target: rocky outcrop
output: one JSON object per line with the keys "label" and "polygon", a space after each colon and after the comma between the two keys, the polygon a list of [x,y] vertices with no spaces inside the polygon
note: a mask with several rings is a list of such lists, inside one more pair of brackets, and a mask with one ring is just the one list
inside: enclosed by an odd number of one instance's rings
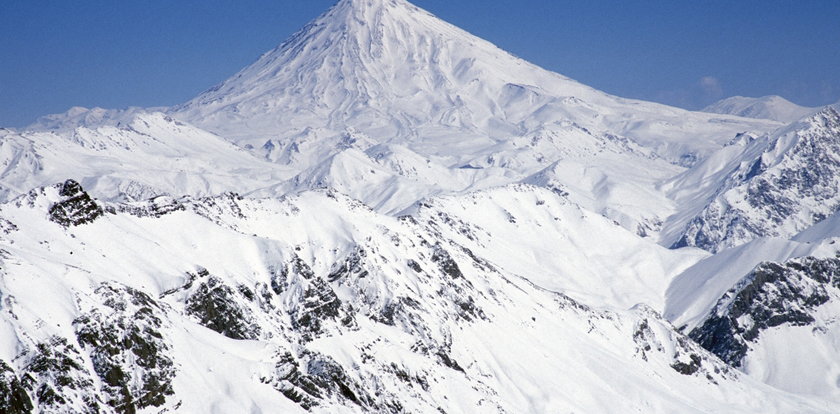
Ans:
{"label": "rocky outcrop", "polygon": [[807,326],[815,322],[812,314],[816,308],[828,302],[840,287],[840,259],[798,258],[785,263],[764,263],[758,266],[740,283],[723,296],[702,325],[690,332],[690,337],[732,366],[739,367],[750,349],[750,345],[758,340],[763,331],[780,325]]}
{"label": "rocky outcrop", "polygon": [[436,263],[442,272],[453,279],[463,278],[464,276],[460,268],[448,251],[444,249],[441,245],[438,244],[433,247],[433,253],[431,260]]}
{"label": "rocky outcrop", "polygon": [[206,281],[200,284],[197,288],[188,298],[186,302],[186,312],[195,318],[204,326],[230,338],[240,340],[251,340],[259,338],[262,331],[259,325],[255,323],[253,314],[248,307],[242,305],[242,301],[247,301],[249,296],[254,300],[254,294],[249,288],[236,290],[224,284],[221,279],[214,277],[209,277]]}
{"label": "rocky outcrop", "polygon": [[85,224],[92,222],[104,214],[103,210],[84,190],[79,183],[73,180],[68,180],[59,187],[59,195],[62,199],[52,205],[49,209],[49,216],[51,220],[65,227],[70,227]]}
{"label": "rocky outcrop", "polygon": [[92,374],[87,369],[84,357],[80,351],[65,338],[54,336],[47,341],[37,344],[27,356],[28,361],[23,370],[22,382],[29,391],[37,407],[43,412],[66,414],[96,414],[104,411],[102,402]]}
{"label": "rocky outcrop", "polygon": [[338,321],[342,326],[349,327],[355,326],[355,320],[351,313],[344,311],[341,301],[327,282],[319,277],[311,281],[300,299],[301,303],[293,313],[293,327],[300,330],[306,338],[312,338],[325,331],[325,323],[332,321]]}
{"label": "rocky outcrop", "polygon": [[7,414],[27,414],[31,413],[34,407],[30,398],[13,369],[6,363],[0,359],[0,412]]}
{"label": "rocky outcrop", "polygon": [[[384,390],[378,389],[376,395],[371,395],[364,385],[349,375],[341,365],[327,355],[306,351],[298,358],[287,352],[277,352],[275,365],[269,374],[261,377],[261,381],[272,386],[288,398],[308,410],[318,406],[339,405],[354,407],[362,412],[391,413],[403,413],[402,407],[396,400],[385,394]],[[372,385],[368,383],[368,388]]]}
{"label": "rocky outcrop", "polygon": [[[718,191],[718,195],[689,223],[682,236],[672,247],[676,248],[690,246],[698,247],[714,252],[744,243],[759,237],[789,237],[840,210],[840,112],[829,107],[800,124],[793,130],[783,131],[758,158],[745,160],[739,169],[734,171]],[[760,140],[751,145],[762,145]]]}
{"label": "rocky outcrop", "polygon": [[162,407],[174,393],[172,382],[176,372],[175,364],[171,356],[171,347],[164,335],[168,318],[165,311],[149,296],[137,290],[114,284],[104,284],[95,291],[101,300],[101,306],[97,306],[74,321],[78,341],[90,355],[96,373],[102,382],[102,393],[106,399],[106,403],[122,414],[132,414],[145,407]]}

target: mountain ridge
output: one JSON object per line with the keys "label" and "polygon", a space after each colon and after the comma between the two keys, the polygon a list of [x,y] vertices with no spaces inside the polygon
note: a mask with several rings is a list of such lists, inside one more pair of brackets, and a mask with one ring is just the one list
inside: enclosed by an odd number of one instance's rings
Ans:
{"label": "mountain ridge", "polygon": [[820,108],[813,108],[797,105],[777,95],[771,95],[757,98],[753,98],[738,96],[723,99],[708,106],[701,111],[707,112],[740,116],[752,118],[767,119],[788,123],[792,123],[810,115],[820,110]]}

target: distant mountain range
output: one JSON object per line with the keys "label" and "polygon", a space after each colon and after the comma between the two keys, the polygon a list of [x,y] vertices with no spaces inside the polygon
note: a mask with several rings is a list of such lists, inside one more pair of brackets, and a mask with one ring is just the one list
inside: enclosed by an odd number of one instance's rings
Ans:
{"label": "distant mountain range", "polygon": [[819,111],[819,108],[814,108],[799,106],[779,96],[767,96],[759,98],[752,98],[736,96],[724,99],[713,104],[701,110],[704,112],[733,115],[742,117],[773,120],[786,123],[790,123],[798,120],[806,116]]}

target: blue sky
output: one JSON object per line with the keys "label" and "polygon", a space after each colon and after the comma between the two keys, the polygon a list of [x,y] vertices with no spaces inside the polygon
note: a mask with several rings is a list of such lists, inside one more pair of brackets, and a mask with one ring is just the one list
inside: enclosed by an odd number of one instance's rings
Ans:
{"label": "blue sky", "polygon": [[[658,0],[632,1],[492,0],[417,0],[413,3],[523,58],[610,93],[696,109],[725,96],[779,94],[801,105],[817,106],[840,101],[840,0],[781,1]],[[62,112],[73,106],[120,108],[130,106],[168,106],[185,101],[240,70],[332,5],[334,0],[0,0],[0,126],[23,126],[42,114]]]}

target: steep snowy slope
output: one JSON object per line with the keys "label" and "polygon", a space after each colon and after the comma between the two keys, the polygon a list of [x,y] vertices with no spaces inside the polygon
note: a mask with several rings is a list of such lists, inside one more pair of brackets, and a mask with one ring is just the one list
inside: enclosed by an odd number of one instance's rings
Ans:
{"label": "steep snowy slope", "polygon": [[[120,111],[74,108],[64,114],[47,116],[3,144],[4,172],[0,179],[4,199],[67,177],[77,178],[98,198],[135,200],[159,194],[205,195],[231,191],[258,197],[283,195],[316,188],[335,188],[385,213],[396,214],[428,196],[472,191],[521,182],[561,189],[577,203],[614,220],[635,233],[654,236],[679,206],[656,186],[714,152],[740,132],[763,133],[780,126],[775,122],[689,112],[661,105],[613,97],[519,59],[401,0],[342,0],[286,42],[228,80],[184,105],[168,110],[170,116],[199,127],[178,126],[168,118],[148,122],[159,129],[141,131],[143,136],[124,137],[137,119],[150,116],[138,107]],[[66,144],[65,140],[79,144],[79,135],[95,135],[99,151]],[[155,145],[131,147],[131,158],[122,150],[125,139],[155,141]],[[230,140],[247,151],[239,151],[219,139]],[[155,173],[141,174],[151,165]]]}
{"label": "steep snowy slope", "polygon": [[831,257],[805,257],[777,262],[764,262],[758,265],[719,298],[700,324],[690,331],[690,336],[707,349],[754,378],[784,390],[802,395],[815,395],[836,400],[840,399],[840,389],[837,382],[840,377],[840,366],[835,358],[840,349],[840,327],[836,324],[840,313],[840,259]]}
{"label": "steep snowy slope", "polygon": [[[446,236],[483,244],[483,231],[500,238],[536,238],[529,232],[578,240],[596,239],[570,230],[586,227],[610,237],[622,228],[599,223],[549,192],[528,187],[514,187],[463,198],[447,198],[424,205],[416,215],[399,219],[381,215],[352,200],[332,192],[307,193],[281,200],[248,200],[232,195],[201,199],[160,198],[136,204],[98,205],[74,181],[32,192],[1,207],[2,295],[0,387],[14,397],[0,401],[7,413],[28,413],[31,405],[48,412],[276,412],[449,412],[540,413],[544,412],[747,413],[830,413],[840,409],[837,404],[785,394],[740,374],[678,333],[650,308],[598,309],[529,282],[556,272],[554,266],[528,270],[516,256],[496,262]],[[517,223],[495,221],[493,210],[475,223],[459,222],[467,205],[503,205]],[[558,234],[545,220],[571,231]]]}
{"label": "steep snowy slope", "polygon": [[840,229],[836,215],[809,228],[791,239],[760,239],[721,252],[699,262],[672,280],[666,296],[665,317],[707,349],[754,378],[778,388],[802,395],[815,395],[836,400],[840,399],[840,388],[837,381],[840,369],[835,357],[840,351],[840,327],[836,322],[840,314],[840,283],[838,279],[840,264]]}
{"label": "steep snowy slope", "polygon": [[613,97],[518,59],[490,44],[440,20],[403,0],[343,0],[280,46],[238,74],[175,110],[176,116],[244,144],[261,145],[268,139],[287,139],[310,127],[327,127],[323,134],[339,134],[350,126],[380,141],[400,140],[424,155],[442,154],[457,159],[486,149],[500,140],[520,136],[543,127],[571,121],[597,135],[608,133],[633,138],[672,160],[689,153],[705,154],[741,131],[768,128],[773,123],[687,112],[670,107]]}
{"label": "steep snowy slope", "polygon": [[689,198],[690,204],[704,205],[703,210],[691,219],[675,246],[696,246],[712,251],[741,244],[758,237],[779,236],[788,238],[836,212],[840,206],[840,113],[831,107],[771,135],[750,141],[742,151],[733,151],[712,160],[718,165],[710,165],[709,173],[697,174],[706,170],[693,170],[672,183],[674,191],[689,189],[686,183],[699,182],[706,177],[724,175],[720,186],[701,187],[715,191],[708,202],[699,197]]}
{"label": "steep snowy slope", "polygon": [[[649,171],[647,179],[663,180],[677,173],[670,164],[689,165],[714,152],[740,132],[764,133],[782,125],[775,122],[689,112],[661,105],[613,97],[562,76],[537,67],[459,29],[402,0],[342,0],[286,42],[234,76],[191,101],[172,110],[172,115],[254,149],[267,158],[303,173],[295,181],[275,188],[275,193],[316,183],[338,183],[343,191],[386,211],[397,211],[420,199],[384,202],[381,187],[374,190],[356,180],[351,182],[335,174],[346,169],[369,170],[370,160],[353,153],[341,155],[348,137],[370,144],[399,145],[416,158],[431,160],[440,174],[447,168],[450,174],[425,185],[407,184],[419,196],[521,182],[539,183],[542,179],[530,177],[563,160],[589,165],[587,174],[624,187],[626,170]],[[578,186],[563,174],[548,179],[563,181],[572,196],[637,232],[656,233],[657,224],[674,212],[665,198],[655,195],[652,209],[610,204],[597,189]],[[386,171],[375,180],[391,185],[405,181],[399,172]],[[591,161],[602,156],[616,158],[620,153],[625,170],[618,171],[610,161]],[[465,178],[464,168],[472,169]]]}
{"label": "steep snowy slope", "polygon": [[779,96],[772,95],[758,98],[753,98],[737,96],[727,98],[712,104],[702,110],[704,112],[733,115],[750,118],[773,120],[786,123],[791,123],[799,120],[818,111],[820,108],[814,108],[799,106]]}
{"label": "steep snowy slope", "polygon": [[67,114],[43,119],[29,129],[18,132],[3,132],[0,141],[0,199],[5,200],[39,186],[73,177],[81,182],[98,197],[115,200],[136,200],[162,194],[183,195],[210,195],[233,190],[246,191],[258,189],[289,178],[293,173],[279,165],[256,158],[251,154],[217,136],[176,120],[164,114],[140,110],[114,111],[74,109]]}

